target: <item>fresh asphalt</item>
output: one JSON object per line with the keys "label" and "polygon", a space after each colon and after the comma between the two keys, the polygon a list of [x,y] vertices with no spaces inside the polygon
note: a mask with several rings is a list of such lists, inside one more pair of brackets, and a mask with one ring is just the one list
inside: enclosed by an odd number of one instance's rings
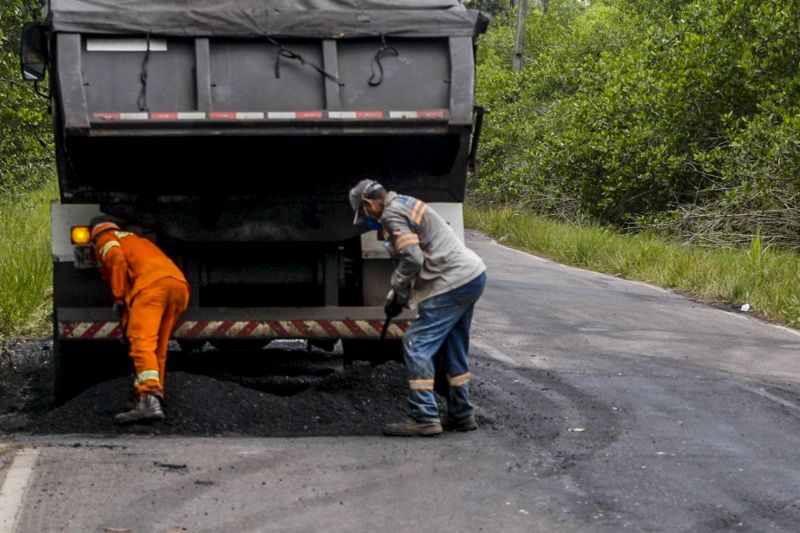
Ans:
{"label": "fresh asphalt", "polygon": [[472,232],[467,243],[487,261],[489,282],[475,314],[472,350],[474,389],[481,430],[429,439],[366,437],[251,438],[16,436],[0,448],[0,532],[97,531],[165,532],[170,531],[360,531],[393,530],[450,531],[797,531],[800,520],[800,366],[800,334],[735,311],[716,308],[655,287],[555,264],[503,246]]}

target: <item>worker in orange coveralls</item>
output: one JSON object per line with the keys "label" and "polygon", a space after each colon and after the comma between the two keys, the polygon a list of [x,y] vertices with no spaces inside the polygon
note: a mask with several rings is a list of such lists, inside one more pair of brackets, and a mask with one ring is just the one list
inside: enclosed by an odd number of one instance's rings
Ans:
{"label": "worker in orange coveralls", "polygon": [[106,217],[99,217],[91,221],[91,240],[102,277],[110,287],[114,301],[113,308],[119,318],[129,343],[129,350],[136,372],[134,401],[131,409],[115,415],[115,422],[122,424],[165,419],[163,410],[164,382],[168,343],[177,321],[189,304],[190,288],[182,272],[153,242],[132,233],[121,231],[120,227]]}

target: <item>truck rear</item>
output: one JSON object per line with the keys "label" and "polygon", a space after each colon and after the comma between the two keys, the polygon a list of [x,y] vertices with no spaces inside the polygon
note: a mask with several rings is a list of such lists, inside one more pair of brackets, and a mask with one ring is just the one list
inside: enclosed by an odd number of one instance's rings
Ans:
{"label": "truck rear", "polygon": [[[60,195],[52,207],[54,330],[57,395],[63,400],[89,383],[87,353],[106,351],[124,335],[109,306],[110,296],[94,268],[89,247],[78,228],[100,213],[122,220],[126,229],[151,238],[182,268],[193,289],[190,305],[173,335],[184,347],[204,342],[264,344],[274,339],[300,338],[328,347],[341,338],[347,354],[375,350],[383,321],[382,305],[393,266],[376,232],[353,225],[346,192],[362,177],[430,202],[463,236],[462,207],[469,156],[474,153],[475,44],[487,20],[453,0],[305,0],[152,2],[148,0],[50,0],[42,24],[26,26],[22,41],[23,73],[32,80],[49,70]],[[396,350],[411,317],[404,314],[390,326],[382,351]]]}

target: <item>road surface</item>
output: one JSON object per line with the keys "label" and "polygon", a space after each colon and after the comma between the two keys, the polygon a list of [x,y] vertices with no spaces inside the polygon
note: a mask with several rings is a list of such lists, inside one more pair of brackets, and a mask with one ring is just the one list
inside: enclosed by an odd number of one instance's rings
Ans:
{"label": "road surface", "polygon": [[703,304],[655,287],[555,264],[505,247],[484,236],[470,232],[467,243],[484,258],[489,268],[487,289],[476,311],[472,343],[473,387],[481,428],[476,432],[415,439],[356,436],[267,438],[130,435],[0,435],[0,533],[55,531],[207,532],[416,530],[423,531],[797,531],[800,518],[800,337],[799,332]]}

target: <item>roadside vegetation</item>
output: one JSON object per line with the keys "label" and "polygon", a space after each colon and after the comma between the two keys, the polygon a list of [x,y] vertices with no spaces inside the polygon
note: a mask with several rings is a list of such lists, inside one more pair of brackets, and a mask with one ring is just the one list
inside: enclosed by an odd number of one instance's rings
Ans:
{"label": "roadside vegetation", "polygon": [[45,334],[49,332],[50,297],[52,282],[52,265],[50,251],[49,203],[57,194],[55,186],[52,182],[47,186],[20,196],[14,202],[0,201],[0,342],[9,337]]}
{"label": "roadside vegetation", "polygon": [[[757,312],[796,326],[800,325],[798,250],[800,246],[800,3],[789,0],[551,0],[541,3],[531,0],[526,29],[522,72],[511,72],[517,14],[506,0],[474,0],[470,3],[491,11],[495,17],[479,48],[477,103],[489,108],[481,143],[479,170],[469,177],[468,223],[511,244],[560,261],[671,287],[722,302],[751,304]],[[18,34],[23,23],[38,18],[35,0],[6,0],[0,7],[0,326],[0,339],[48,331],[50,279],[47,200],[56,196],[51,122],[46,101],[21,79],[18,63]],[[37,89],[47,94],[46,83]]]}
{"label": "roadside vegetation", "polygon": [[469,224],[509,243],[564,262],[672,287],[719,301],[749,303],[765,315],[797,326],[800,321],[798,251],[800,247],[800,4],[787,0],[556,0],[531,3],[526,25],[523,68],[512,73],[517,12],[498,0],[473,1],[497,13],[479,48],[478,103],[489,108],[481,140],[480,167],[469,180]]}
{"label": "roadside vegetation", "polygon": [[[34,92],[30,84],[23,82],[19,67],[19,33],[23,23],[37,18],[38,14],[31,1],[7,0],[0,8],[0,351],[5,340],[15,337],[49,333],[50,295],[52,283],[49,236],[49,201],[57,196],[50,117],[47,113],[47,100]],[[44,85],[38,88],[44,95],[48,88]]]}
{"label": "roadside vegetation", "polygon": [[479,49],[478,101],[490,110],[482,139],[481,167],[469,187],[478,201],[527,207],[540,213],[571,221],[586,219],[624,229],[663,231],[688,242],[720,246],[748,244],[758,229],[764,241],[797,249],[800,244],[800,3],[788,0],[551,0],[546,14],[533,2],[527,22],[524,65],[520,73],[511,72],[516,14],[508,9],[496,16]]}

